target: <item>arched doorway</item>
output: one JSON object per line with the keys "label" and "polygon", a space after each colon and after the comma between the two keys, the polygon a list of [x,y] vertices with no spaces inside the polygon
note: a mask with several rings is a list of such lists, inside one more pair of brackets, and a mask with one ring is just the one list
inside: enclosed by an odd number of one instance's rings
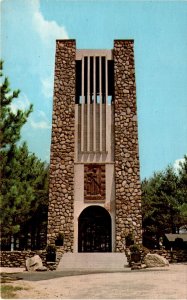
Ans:
{"label": "arched doorway", "polygon": [[107,210],[102,207],[98,206],[90,206],[83,210],[79,217],[78,222],[78,252],[111,252],[111,219],[110,215]]}

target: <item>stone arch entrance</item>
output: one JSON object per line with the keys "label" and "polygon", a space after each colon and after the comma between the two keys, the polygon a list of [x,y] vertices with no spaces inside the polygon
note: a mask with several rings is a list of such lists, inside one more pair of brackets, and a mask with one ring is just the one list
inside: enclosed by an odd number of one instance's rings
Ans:
{"label": "stone arch entrance", "polygon": [[111,252],[111,217],[107,210],[100,206],[89,206],[83,210],[79,217],[78,222],[78,252]]}

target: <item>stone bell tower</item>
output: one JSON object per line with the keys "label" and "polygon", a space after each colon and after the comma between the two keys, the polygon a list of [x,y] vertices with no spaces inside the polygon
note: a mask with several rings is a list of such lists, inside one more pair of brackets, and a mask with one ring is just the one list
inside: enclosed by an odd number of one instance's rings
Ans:
{"label": "stone bell tower", "polygon": [[133,40],[115,40],[113,50],[77,50],[75,40],[57,40],[56,45],[53,116],[50,167],[49,202],[48,223],[48,243],[55,243],[60,233],[64,235],[64,242],[63,247],[65,252],[124,252],[125,238],[129,233],[133,234],[136,243],[141,243],[142,238],[141,217],[141,198],[139,169],[137,119]]}

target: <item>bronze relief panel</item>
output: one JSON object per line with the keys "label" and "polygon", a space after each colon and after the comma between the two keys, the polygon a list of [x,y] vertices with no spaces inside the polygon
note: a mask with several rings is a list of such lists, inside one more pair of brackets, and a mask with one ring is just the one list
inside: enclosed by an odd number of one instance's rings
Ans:
{"label": "bronze relief panel", "polygon": [[84,200],[87,201],[96,201],[100,200],[104,201],[105,199],[105,165],[89,164],[85,165],[84,166]]}

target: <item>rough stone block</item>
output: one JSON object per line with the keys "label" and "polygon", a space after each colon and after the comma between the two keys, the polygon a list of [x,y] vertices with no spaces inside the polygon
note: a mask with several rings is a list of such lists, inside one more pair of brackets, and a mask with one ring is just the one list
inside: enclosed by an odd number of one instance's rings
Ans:
{"label": "rough stone block", "polygon": [[161,256],[157,254],[147,254],[144,259],[144,262],[146,266],[147,267],[151,268],[152,267],[162,267],[169,266],[169,264],[168,260]]}

